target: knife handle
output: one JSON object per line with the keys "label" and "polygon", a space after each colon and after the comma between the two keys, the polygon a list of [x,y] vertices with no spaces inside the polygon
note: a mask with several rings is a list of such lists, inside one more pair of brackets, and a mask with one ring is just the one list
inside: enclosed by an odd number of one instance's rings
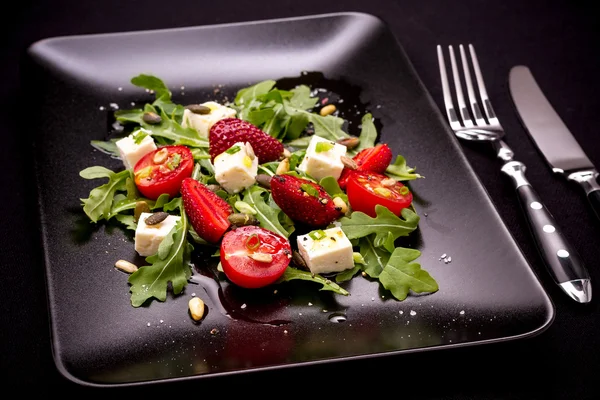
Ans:
{"label": "knife handle", "polygon": [[533,236],[539,252],[548,268],[551,275],[555,281],[565,289],[563,285],[572,281],[580,281],[585,285],[589,284],[590,277],[579,255],[573,246],[566,240],[552,215],[542,202],[540,197],[525,177],[525,166],[519,161],[509,161],[502,167],[502,171],[511,177],[516,186],[516,190],[521,206],[529,224],[530,230]]}
{"label": "knife handle", "polygon": [[598,219],[600,219],[600,186],[597,181],[598,173],[596,170],[592,169],[593,170],[587,170],[575,172],[568,175],[568,179],[577,183],[583,188],[585,192],[592,209],[595,213]]}

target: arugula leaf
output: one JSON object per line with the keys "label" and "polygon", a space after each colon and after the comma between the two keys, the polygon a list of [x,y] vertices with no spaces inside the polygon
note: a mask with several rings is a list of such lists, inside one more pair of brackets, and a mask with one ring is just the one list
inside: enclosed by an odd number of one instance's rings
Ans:
{"label": "arugula leaf", "polygon": [[345,295],[349,295],[348,291],[344,289],[334,282],[317,274],[313,274],[307,271],[300,270],[292,267],[288,266],[283,275],[276,283],[279,283],[294,280],[305,280],[314,282],[324,285],[320,290],[328,291],[332,291],[338,294]]}
{"label": "arugula leaf", "polygon": [[313,113],[309,114],[310,121],[313,125],[316,135],[317,135],[335,142],[343,138],[351,136],[343,130],[342,127],[344,123],[344,119],[331,115],[323,116]]}
{"label": "arugula leaf", "polygon": [[420,178],[425,178],[414,171],[417,169],[406,166],[406,161],[404,157],[398,154],[395,161],[387,167],[386,172],[387,175],[397,180],[402,181],[412,180]]}
{"label": "arugula leaf", "polygon": [[234,102],[235,105],[239,106],[246,105],[250,104],[252,100],[259,96],[267,93],[275,86],[276,82],[273,80],[264,80],[266,81],[259,82],[254,85],[239,90],[236,95]]}
{"label": "arugula leaf", "polygon": [[116,145],[116,141],[120,139],[119,138],[113,139],[107,141],[93,140],[91,141],[91,145],[98,150],[110,155],[113,158],[120,158],[120,153]]}
{"label": "arugula leaf", "polygon": [[375,206],[376,216],[377,217],[373,218],[364,213],[356,211],[351,214],[350,217],[344,217],[340,219],[342,229],[346,235],[350,240],[368,236],[374,233],[376,242],[384,243],[388,240],[388,235],[391,234],[394,240],[402,236],[406,236],[412,232],[417,228],[420,217],[413,211],[408,208],[403,209],[401,213],[402,218],[398,217],[385,207],[379,204]]}
{"label": "arugula leaf", "polygon": [[150,265],[143,266],[133,273],[129,278],[132,306],[138,307],[154,297],[160,301],[166,301],[167,290],[170,284],[175,295],[179,294],[187,284],[188,280],[191,276],[191,269],[189,264],[193,247],[187,240],[188,223],[186,214],[182,212],[181,218],[160,244],[157,253],[145,259]]}
{"label": "arugula leaf", "polygon": [[360,252],[366,262],[362,269],[364,272],[373,278],[378,278],[388,262],[391,254],[387,251],[375,245],[374,241],[375,234],[361,238],[359,242]]}
{"label": "arugula leaf", "polygon": [[341,188],[337,180],[331,176],[328,176],[321,179],[319,183],[323,188],[332,198],[339,197],[343,200],[348,204],[348,200],[347,196]]}
{"label": "arugula leaf", "polygon": [[115,195],[118,191],[125,191],[127,179],[132,179],[131,170],[126,170],[116,173],[111,170],[101,166],[93,166],[80,171],[79,175],[85,179],[109,178],[108,183],[92,189],[87,199],[81,199],[84,211],[91,221],[95,223],[102,219],[108,220],[112,215],[111,212]]}
{"label": "arugula leaf", "polygon": [[391,292],[393,296],[399,300],[404,300],[411,291],[418,293],[431,293],[439,290],[438,284],[432,276],[426,271],[421,268],[420,263],[412,262],[422,254],[419,250],[403,248],[398,247],[392,254],[388,262],[379,276],[379,280],[383,286]]}
{"label": "arugula leaf", "polygon": [[372,114],[368,113],[362,117],[361,124],[361,132],[359,136],[359,143],[357,147],[352,151],[357,153],[361,150],[374,146],[377,138],[377,131],[373,119]]}
{"label": "arugula leaf", "polygon": [[291,233],[283,227],[279,221],[279,215],[281,211],[278,207],[274,208],[265,201],[264,196],[269,196],[268,190],[258,186],[252,186],[242,192],[243,196],[242,200],[251,206],[257,212],[254,216],[259,220],[260,226],[279,234],[282,236],[287,238]]}
{"label": "arugula leaf", "polygon": [[293,95],[290,100],[290,105],[294,108],[305,110],[309,110],[315,107],[320,98],[311,96],[311,92],[310,88],[306,85],[299,85],[292,89],[291,91]]}
{"label": "arugula leaf", "polygon": [[156,95],[157,98],[162,97],[169,99],[171,98],[171,92],[162,80],[156,76],[144,74],[139,74],[141,75],[136,76],[131,79],[131,83],[136,86],[153,91]]}
{"label": "arugula leaf", "polygon": [[361,270],[361,266],[357,265],[356,264],[353,268],[346,270],[343,271],[337,274],[336,274],[335,278],[337,283],[345,282],[350,280]]}

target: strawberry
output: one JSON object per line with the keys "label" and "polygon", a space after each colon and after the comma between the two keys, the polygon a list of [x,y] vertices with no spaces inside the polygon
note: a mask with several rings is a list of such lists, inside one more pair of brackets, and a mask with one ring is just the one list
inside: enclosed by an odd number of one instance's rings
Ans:
{"label": "strawberry", "polygon": [[212,126],[209,132],[209,152],[211,157],[211,161],[218,155],[222,153],[238,142],[249,142],[253,149],[261,164],[264,163],[278,160],[282,156],[284,149],[283,144],[278,140],[254,125],[246,121],[236,118],[226,118],[218,121]]}
{"label": "strawberry", "polygon": [[231,225],[228,218],[232,212],[232,208],[226,201],[210,190],[202,183],[192,178],[187,178],[183,180],[181,187],[181,194],[185,212],[191,224],[195,231],[200,237],[208,242],[213,243],[217,243]]}
{"label": "strawberry", "polygon": [[[362,150],[352,158],[357,166],[357,171],[364,172],[370,172],[384,174],[392,159],[393,155],[391,150],[387,144],[383,143],[379,143],[373,147],[366,148]],[[340,178],[338,179],[338,183],[342,189],[345,189],[350,173],[351,175],[352,170],[346,167],[342,171]]]}
{"label": "strawberry", "polygon": [[282,210],[287,215],[293,220],[314,228],[324,227],[342,215],[341,209],[335,206],[333,200],[325,190],[319,185],[311,181],[291,175],[274,175],[270,182],[273,200]]}

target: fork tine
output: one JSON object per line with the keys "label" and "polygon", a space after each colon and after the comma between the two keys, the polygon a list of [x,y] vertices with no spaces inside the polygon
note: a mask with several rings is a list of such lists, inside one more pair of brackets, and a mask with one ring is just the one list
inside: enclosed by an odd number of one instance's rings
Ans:
{"label": "fork tine", "polygon": [[487,93],[487,92],[478,61],[475,50],[472,44],[469,44],[469,48],[476,78],[480,95],[487,118],[490,124],[499,125],[499,122],[493,109]]}
{"label": "fork tine", "polygon": [[444,103],[449,122],[452,129],[458,129],[462,128],[462,126],[456,112],[452,98],[449,86],[449,82],[446,70],[446,67],[442,48],[439,44],[437,47],[438,61],[440,72],[442,87]]}
{"label": "fork tine", "polygon": [[463,121],[463,125],[468,128],[470,128],[474,126],[469,113],[464,99],[459,71],[457,66],[456,59],[453,47],[450,44],[449,50],[451,65],[455,87],[456,97],[459,108],[460,114]]}
{"label": "fork tine", "polygon": [[484,118],[479,105],[478,100],[475,94],[473,84],[471,79],[471,75],[463,44],[459,46],[463,70],[469,101],[471,107],[472,113],[477,125],[483,126],[487,123]]}

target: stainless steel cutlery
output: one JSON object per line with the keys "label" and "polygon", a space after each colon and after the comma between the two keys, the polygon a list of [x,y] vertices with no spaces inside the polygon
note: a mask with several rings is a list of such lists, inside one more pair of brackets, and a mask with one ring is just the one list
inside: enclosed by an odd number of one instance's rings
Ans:
{"label": "stainless steel cutlery", "polygon": [[[469,45],[470,63],[463,45],[459,45],[464,82],[468,97],[463,96],[463,86],[453,46],[449,46],[448,50],[454,84],[454,97],[452,96],[442,48],[439,44],[437,50],[445,108],[450,126],[457,137],[463,140],[485,142],[493,147],[497,157],[502,163],[501,169],[513,182],[523,211],[540,254],[549,272],[555,281],[569,297],[580,303],[591,302],[592,292],[590,277],[580,257],[574,248],[563,235],[557,223],[525,176],[526,166],[521,162],[514,159],[514,153],[504,140],[505,132],[492,107],[485,85],[474,47]],[[471,69],[474,73],[478,95],[476,95],[475,86],[471,77]],[[455,101],[459,108],[454,107]]]}
{"label": "stainless steel cutlery", "polygon": [[509,88],[516,109],[521,121],[547,162],[554,172],[563,175],[569,180],[578,183],[584,190],[589,203],[599,219],[600,217],[600,186],[597,181],[598,173],[595,167],[542,92],[528,67],[520,65],[512,68],[509,75]]}

